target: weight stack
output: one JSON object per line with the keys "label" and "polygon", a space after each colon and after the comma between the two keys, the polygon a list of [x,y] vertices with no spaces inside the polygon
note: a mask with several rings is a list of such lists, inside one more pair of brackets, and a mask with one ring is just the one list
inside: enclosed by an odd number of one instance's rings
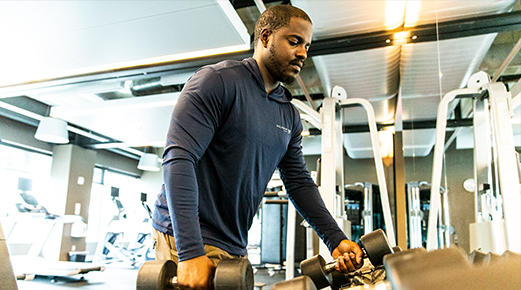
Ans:
{"label": "weight stack", "polygon": [[[288,203],[262,203],[261,226],[261,263],[282,264],[286,257],[287,216]],[[306,258],[306,229],[300,225],[303,219],[297,212],[296,217],[295,242],[295,262],[299,263]],[[268,199],[279,200],[276,196],[275,198],[265,198]]]}

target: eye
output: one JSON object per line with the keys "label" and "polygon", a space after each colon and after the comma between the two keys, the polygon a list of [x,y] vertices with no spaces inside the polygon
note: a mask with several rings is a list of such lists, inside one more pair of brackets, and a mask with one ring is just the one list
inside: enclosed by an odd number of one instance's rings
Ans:
{"label": "eye", "polygon": [[297,37],[288,37],[287,40],[291,46],[295,46],[299,45],[300,41],[301,42],[299,38]]}

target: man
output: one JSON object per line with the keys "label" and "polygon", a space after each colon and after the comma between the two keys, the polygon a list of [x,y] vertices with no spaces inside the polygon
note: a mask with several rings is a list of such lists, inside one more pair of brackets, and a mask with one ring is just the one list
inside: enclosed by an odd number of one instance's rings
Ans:
{"label": "man", "polygon": [[164,184],[156,202],[153,220],[154,238],[157,242],[156,258],[178,260],[178,283],[185,289],[207,289],[212,286],[210,280],[219,259],[231,257],[246,257],[247,233],[274,170],[278,168],[289,198],[299,212],[318,233],[338,261],[337,269],[346,273],[362,267],[362,252],[357,244],[348,240],[324,205],[317,188],[306,169],[301,147],[301,136],[302,126],[298,110],[290,103],[291,95],[280,83],[294,81],[303,66],[312,38],[312,24],[307,14],[298,8],[287,5],[277,5],[269,8],[261,15],[255,27],[254,56],[241,61],[225,61],[199,69],[185,85],[173,112],[163,158]]}

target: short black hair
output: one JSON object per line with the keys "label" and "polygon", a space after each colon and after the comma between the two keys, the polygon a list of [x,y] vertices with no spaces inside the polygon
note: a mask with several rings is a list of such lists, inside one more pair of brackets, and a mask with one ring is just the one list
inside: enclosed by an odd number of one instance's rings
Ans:
{"label": "short black hair", "polygon": [[268,29],[273,32],[285,26],[289,25],[291,18],[295,18],[294,17],[303,19],[312,23],[311,19],[304,11],[299,8],[289,5],[282,4],[278,5],[271,6],[264,11],[259,18],[255,26],[254,35],[254,45],[256,45],[260,37],[261,32],[265,29]]}

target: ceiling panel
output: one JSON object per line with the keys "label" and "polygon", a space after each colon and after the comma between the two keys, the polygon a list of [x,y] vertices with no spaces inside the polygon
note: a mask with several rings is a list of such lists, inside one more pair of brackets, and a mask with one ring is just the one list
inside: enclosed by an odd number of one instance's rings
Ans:
{"label": "ceiling panel", "polygon": [[[430,42],[402,45],[400,65],[401,87],[401,95],[403,100],[404,116],[403,120],[412,120],[416,117],[423,119],[436,119],[437,104],[445,94],[453,90],[465,87],[468,79],[478,68],[494,39],[496,34],[485,35],[446,40],[435,42]],[[414,107],[413,111],[406,112],[410,107]],[[421,98],[421,100],[408,100],[414,98]]]}
{"label": "ceiling panel", "polygon": [[494,39],[496,34],[491,34],[447,40],[436,42],[428,42],[402,45],[402,50],[400,64],[400,69],[402,93],[403,98],[418,97],[428,97],[440,94],[440,86],[439,77],[441,72],[441,94],[443,95],[452,90],[465,86],[468,79],[478,68]]}
{"label": "ceiling panel", "polygon": [[324,91],[329,95],[333,87],[338,85],[345,89],[348,97],[363,98],[373,101],[385,100],[396,95],[398,91],[400,46],[390,46],[389,47],[346,53],[312,57],[321,80],[324,87]]}
{"label": "ceiling panel", "polygon": [[[314,63],[324,88],[325,95],[330,95],[331,90],[334,86],[338,86],[342,87],[346,90],[348,98],[361,98],[369,100],[372,104],[377,122],[388,122],[394,118],[395,102],[394,97],[398,94],[399,86],[399,68],[400,46],[388,46],[390,47],[346,53],[313,57]],[[365,110],[356,107],[344,109],[344,124],[358,124],[367,122],[367,114]]]}
{"label": "ceiling panel", "polygon": [[328,0],[315,1],[303,0],[291,0],[292,5],[300,8],[307,12],[313,22],[314,38],[316,40],[327,38],[373,32],[396,28],[402,23],[405,10],[405,1],[350,1]]}
{"label": "ceiling panel", "polygon": [[0,85],[16,83],[69,73],[80,68],[101,66],[105,68],[118,67],[118,63],[237,45],[249,45],[249,34],[228,1],[208,0],[198,1],[0,1],[0,35],[4,44],[0,48],[0,62],[2,66],[0,73]]}
{"label": "ceiling panel", "polygon": [[404,130],[402,135],[403,141],[403,155],[406,157],[422,157],[426,156],[431,152],[435,142],[436,133],[436,129],[417,129],[413,130]]}
{"label": "ceiling panel", "polygon": [[459,1],[455,0],[445,1],[435,0],[437,1],[407,1],[407,10],[416,15],[411,15],[411,19],[410,23],[405,23],[405,27],[416,25],[420,25],[438,22],[442,22],[461,19],[465,18],[478,17],[510,11],[517,0],[495,0],[491,1],[487,0],[469,1]]}
{"label": "ceiling panel", "polygon": [[402,120],[411,122],[412,126],[414,126],[414,121],[431,120],[436,119],[438,105],[441,100],[439,96],[433,96],[431,97],[403,98],[402,99]]}
{"label": "ceiling panel", "polygon": [[108,26],[119,23],[128,23],[141,19],[153,18],[158,15],[165,15],[214,5],[215,1],[210,0],[192,1],[188,0],[170,1],[42,1],[4,1],[0,3],[1,24],[12,24],[11,29],[2,29],[2,35],[19,39],[35,37],[46,37],[59,34],[89,29],[102,26]]}

